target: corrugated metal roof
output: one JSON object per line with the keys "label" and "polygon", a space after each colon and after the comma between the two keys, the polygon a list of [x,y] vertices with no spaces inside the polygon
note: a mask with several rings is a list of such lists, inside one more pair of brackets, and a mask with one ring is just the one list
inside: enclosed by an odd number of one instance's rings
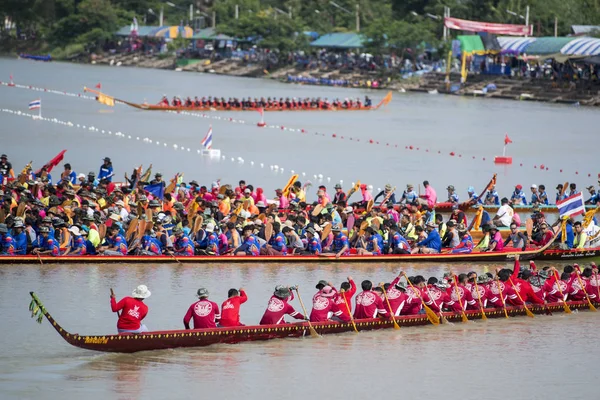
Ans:
{"label": "corrugated metal roof", "polygon": [[588,34],[595,31],[600,31],[600,26],[588,25],[572,25],[572,29],[574,34],[579,35],[584,34]]}
{"label": "corrugated metal roof", "polygon": [[331,48],[359,48],[364,47],[366,40],[362,35],[355,33],[329,33],[331,34],[326,34],[309,44],[314,47]]}
{"label": "corrugated metal roof", "polygon": [[591,56],[600,55],[600,39],[594,38],[584,37],[573,40],[561,48],[561,53],[567,55],[586,55]]}

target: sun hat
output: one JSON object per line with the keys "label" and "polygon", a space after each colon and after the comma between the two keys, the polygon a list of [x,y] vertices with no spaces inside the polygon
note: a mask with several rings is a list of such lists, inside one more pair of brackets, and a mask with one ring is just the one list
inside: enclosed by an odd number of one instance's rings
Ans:
{"label": "sun hat", "polygon": [[209,222],[206,226],[205,230],[208,232],[214,232],[215,226],[213,223]]}
{"label": "sun hat", "polygon": [[392,186],[390,184],[386,184],[385,186],[385,190],[388,191],[388,192],[392,190]]}
{"label": "sun hat", "polygon": [[395,288],[399,290],[406,291],[407,289],[406,284],[403,282],[399,282],[395,284]]}
{"label": "sun hat", "polygon": [[320,296],[328,298],[334,297],[336,293],[334,290],[331,286],[327,285],[328,286],[325,286],[321,289]]}
{"label": "sun hat", "polygon": [[475,193],[475,188],[473,186],[469,186],[467,190],[468,193]]}
{"label": "sun hat", "polygon": [[123,207],[125,206],[125,202],[124,204],[123,200],[119,200],[115,203],[117,206],[121,206]]}
{"label": "sun hat", "polygon": [[[153,207],[159,207],[161,206],[159,202],[156,200],[154,199],[150,201],[148,207],[152,208]],[[140,200],[141,202],[141,199]]]}
{"label": "sun hat", "polygon": [[515,185],[517,186],[515,187],[517,190],[521,190],[522,189],[522,185],[521,184],[517,184],[519,185]]}
{"label": "sun hat", "polygon": [[114,213],[112,213],[111,215],[110,213],[109,219],[113,220],[114,221],[119,222],[121,219],[119,215]]}
{"label": "sun hat", "polygon": [[132,293],[132,297],[135,298],[139,298],[144,299],[150,297],[151,293],[146,285],[139,285]]}
{"label": "sun hat", "polygon": [[259,208],[266,208],[265,203],[263,201],[259,201],[256,203],[256,207]]}
{"label": "sun hat", "polygon": [[78,236],[82,234],[77,226],[72,226],[68,229],[72,234],[73,232],[73,235]]}
{"label": "sun hat", "polygon": [[24,226],[23,222],[21,218],[16,218],[13,225],[13,228],[20,228],[24,227]]}
{"label": "sun hat", "polygon": [[436,227],[435,223],[430,221],[431,222],[427,222],[426,227],[436,228]]}
{"label": "sun hat", "polygon": [[491,280],[487,274],[482,274],[477,277],[477,283],[480,284],[484,284],[490,282]]}
{"label": "sun hat", "polygon": [[[40,233],[49,233],[50,231],[49,227],[45,226],[43,226],[39,228]],[[1,229],[0,227],[0,232],[2,232]],[[2,225],[1,223],[0,225]]]}
{"label": "sun hat", "polygon": [[307,233],[311,233],[312,235],[316,235],[316,234],[315,230],[311,227],[307,228],[306,231]]}
{"label": "sun hat", "polygon": [[447,188],[447,190],[455,190],[455,187],[453,185],[449,185]]}
{"label": "sun hat", "polygon": [[438,289],[442,289],[443,290],[449,288],[450,286],[449,284],[442,280],[434,284]]}
{"label": "sun hat", "polygon": [[291,294],[289,288],[286,287],[282,285],[279,285],[275,287],[274,296],[275,296],[281,299],[287,299],[290,295]]}
{"label": "sun hat", "polygon": [[335,184],[334,188],[337,189],[342,189],[342,188],[341,184],[337,183],[338,184]]}
{"label": "sun hat", "polygon": [[202,287],[200,288],[199,288],[197,292],[197,296],[200,298],[206,298],[209,296],[209,292],[206,288]]}
{"label": "sun hat", "polygon": [[539,187],[535,184],[533,184],[529,187],[532,188],[536,189]]}
{"label": "sun hat", "polygon": [[319,280],[316,286],[316,289],[321,289],[325,287],[325,286],[329,286],[329,283],[325,280]]}

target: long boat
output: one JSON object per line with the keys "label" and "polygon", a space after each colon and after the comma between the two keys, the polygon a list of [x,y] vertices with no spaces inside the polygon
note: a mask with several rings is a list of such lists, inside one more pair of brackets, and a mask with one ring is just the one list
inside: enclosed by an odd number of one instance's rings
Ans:
{"label": "long boat", "polygon": [[[310,325],[306,322],[276,325],[245,326],[230,328],[221,328],[190,330],[177,330],[155,331],[137,334],[82,335],[65,330],[51,315],[34,292],[30,292],[32,303],[30,307],[40,323],[44,316],[63,339],[72,346],[100,352],[131,353],[143,351],[209,346],[215,344],[234,344],[244,342],[309,336]],[[320,335],[337,334],[354,331],[353,323],[329,322],[312,323],[312,327]],[[390,319],[356,319],[355,323],[357,332],[394,328],[394,322]],[[395,317],[396,323],[401,327],[422,326],[431,324],[425,314]],[[560,313],[564,311],[564,303],[549,303],[543,306],[533,305],[527,307],[534,314],[543,314]],[[483,311],[487,318],[505,318],[504,309],[488,308]],[[513,317],[526,315],[526,308],[506,306],[507,315]],[[443,312],[448,322],[460,323],[462,317],[461,313]],[[571,310],[586,310],[589,306],[587,302],[567,302]],[[477,311],[464,311],[469,320],[482,320],[482,310]]]}
{"label": "long boat", "polygon": [[[451,212],[452,210],[453,203],[447,202],[441,202],[435,204],[435,211],[440,212]],[[558,208],[554,203],[549,205],[539,205],[539,212],[554,214],[558,214]],[[525,213],[532,212],[532,205],[514,205],[512,207],[516,213]],[[473,205],[466,203],[459,203],[459,209],[466,211],[471,211],[475,212],[479,205]],[[496,213],[500,206],[494,205],[484,205],[483,208],[489,213]],[[596,205],[588,205],[584,206],[588,211],[596,208]]]}
{"label": "long boat", "polygon": [[377,105],[346,108],[341,107],[317,108],[312,108],[297,107],[291,108],[274,106],[266,107],[238,107],[206,106],[193,106],[189,107],[185,106],[177,106],[142,103],[137,103],[115,98],[90,88],[84,87],[84,91],[96,94],[97,95],[107,97],[131,107],[142,110],[149,111],[183,111],[198,112],[221,111],[249,111],[256,112],[261,109],[266,112],[285,111],[373,111],[379,109],[382,105],[386,105],[393,99],[391,90]]}
{"label": "long boat", "polygon": [[568,250],[534,249],[523,251],[516,251],[512,249],[500,252],[475,252],[467,254],[452,254],[448,253],[432,254],[397,255],[382,255],[378,256],[364,255],[352,255],[342,256],[338,259],[334,256],[325,255],[313,256],[288,255],[284,256],[232,256],[228,255],[214,256],[172,256],[168,255],[152,256],[141,255],[113,256],[92,255],[82,256],[60,256],[56,257],[47,255],[0,256],[0,265],[5,264],[99,264],[108,263],[112,264],[161,263],[210,264],[229,263],[244,263],[261,265],[265,263],[292,263],[296,264],[323,263],[420,263],[424,262],[435,263],[468,262],[495,262],[502,263],[514,261],[515,255],[519,254],[521,260],[571,260],[600,257],[600,247],[591,249],[575,250]]}

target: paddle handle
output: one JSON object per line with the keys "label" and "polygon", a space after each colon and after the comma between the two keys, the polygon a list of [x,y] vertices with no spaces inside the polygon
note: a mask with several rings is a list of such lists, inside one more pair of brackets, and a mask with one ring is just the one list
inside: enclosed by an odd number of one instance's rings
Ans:
{"label": "paddle handle", "polygon": [[298,289],[297,285],[295,289],[296,290],[297,296],[304,313],[305,317],[307,320],[309,327],[309,329],[311,336],[319,336],[318,334],[312,325],[311,321],[303,302]]}
{"label": "paddle handle", "polygon": [[[114,298],[115,296],[115,294],[112,288],[110,288],[110,294],[112,295],[110,296]],[[116,312],[118,317],[120,317],[120,312],[118,311]]]}

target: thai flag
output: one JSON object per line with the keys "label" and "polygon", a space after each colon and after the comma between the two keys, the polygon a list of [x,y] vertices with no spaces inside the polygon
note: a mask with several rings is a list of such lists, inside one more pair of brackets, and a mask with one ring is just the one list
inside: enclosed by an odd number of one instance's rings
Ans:
{"label": "thai flag", "polygon": [[41,102],[40,98],[29,103],[29,109],[32,110],[41,108]]}
{"label": "thai flag", "polygon": [[210,126],[208,131],[201,143],[204,148],[208,150],[209,149],[211,149],[212,145],[212,126]]}
{"label": "thai flag", "polygon": [[560,217],[566,216],[570,217],[582,214],[584,214],[585,210],[584,199],[582,193],[578,193],[556,203],[558,208]]}

